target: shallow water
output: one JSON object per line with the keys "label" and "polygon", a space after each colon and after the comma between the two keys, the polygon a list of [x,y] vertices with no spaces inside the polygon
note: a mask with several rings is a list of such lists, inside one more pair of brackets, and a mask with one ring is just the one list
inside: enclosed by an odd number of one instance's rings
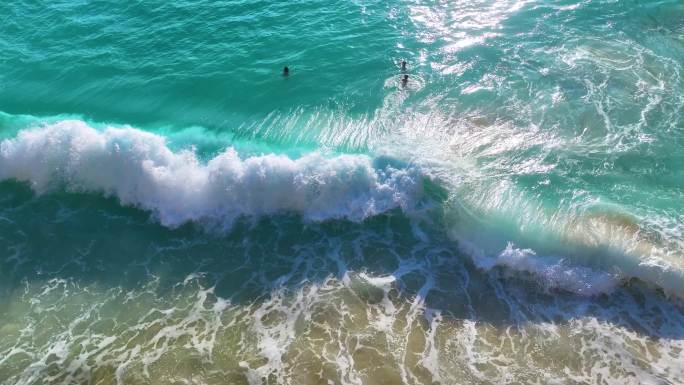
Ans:
{"label": "shallow water", "polygon": [[[533,384],[675,384],[684,382],[684,204],[683,109],[684,5],[677,1],[467,1],[386,1],[220,2],[152,1],[138,4],[71,1],[47,3],[14,2],[0,5],[0,222],[0,384]],[[408,61],[409,82],[402,87],[400,61]],[[292,69],[289,77],[280,75],[284,64]]]}

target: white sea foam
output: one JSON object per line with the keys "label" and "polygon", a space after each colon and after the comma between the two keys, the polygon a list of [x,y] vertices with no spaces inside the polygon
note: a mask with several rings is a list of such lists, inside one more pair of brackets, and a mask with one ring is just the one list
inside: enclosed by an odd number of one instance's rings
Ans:
{"label": "white sea foam", "polygon": [[571,292],[585,296],[590,296],[612,292],[619,284],[621,277],[617,274],[613,274],[585,267],[569,265],[563,258],[546,257],[537,255],[535,251],[530,249],[521,249],[509,242],[505,249],[493,255],[489,254],[472,242],[452,234],[459,243],[459,249],[470,257],[475,265],[481,270],[490,270],[496,267],[502,267],[511,272],[517,272],[528,273],[535,277],[537,281],[547,289],[558,289]]}
{"label": "white sea foam", "polygon": [[132,128],[107,128],[99,131],[78,120],[66,120],[38,128],[20,131],[16,137],[0,141],[0,180],[13,179],[28,182],[39,193],[61,185],[72,191],[97,192],[116,197],[124,204],[152,211],[164,225],[174,227],[189,221],[215,221],[228,226],[235,217],[267,215],[282,212],[297,212],[310,221],[340,218],[359,220],[397,208],[410,210],[422,197],[422,177],[416,169],[389,165],[376,166],[373,158],[363,155],[343,155],[327,157],[317,152],[295,159],[273,154],[243,158],[231,147],[204,164],[192,150],[173,151],[168,147],[164,137]]}
{"label": "white sea foam", "polygon": [[651,263],[653,259],[661,261],[657,256],[641,255],[628,251],[604,249],[600,259],[594,260],[582,254],[582,249],[574,248],[570,245],[560,245],[556,249],[556,253],[539,253],[531,248],[520,247],[508,240],[506,247],[496,248],[501,243],[501,239],[483,239],[471,240],[451,228],[449,235],[458,242],[460,251],[469,256],[475,265],[480,269],[489,271],[497,267],[503,268],[505,272],[529,274],[545,288],[567,291],[584,296],[592,296],[611,293],[620,285],[630,279],[635,278],[660,288],[669,296],[684,298],[684,271],[676,265]]}
{"label": "white sea foam", "polygon": [[590,296],[612,292],[620,282],[620,275],[592,269],[587,267],[575,266],[570,265],[562,258],[545,257],[539,256],[531,249],[520,249],[509,243],[506,248],[497,255],[492,257],[485,257],[478,252],[471,251],[471,255],[480,256],[473,259],[476,266],[482,269],[489,270],[496,266],[504,267],[510,270],[533,274],[547,288],[559,289],[586,296]]}

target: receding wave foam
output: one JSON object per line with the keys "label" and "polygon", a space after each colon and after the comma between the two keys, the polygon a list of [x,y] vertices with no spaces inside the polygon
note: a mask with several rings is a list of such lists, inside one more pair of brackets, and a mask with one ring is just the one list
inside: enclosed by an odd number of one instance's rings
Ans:
{"label": "receding wave foam", "polygon": [[411,211],[423,195],[422,175],[414,168],[393,165],[389,162],[363,155],[343,155],[327,157],[318,152],[295,159],[273,154],[243,158],[231,147],[205,163],[191,150],[171,151],[164,137],[129,127],[97,130],[80,120],[66,120],[38,128],[22,130],[13,138],[0,141],[0,180],[14,179],[29,182],[35,191],[42,192],[60,185],[72,191],[97,192],[116,197],[124,204],[152,211],[165,226],[175,227],[189,221],[214,222],[228,226],[236,217],[266,215],[284,212],[297,212],[307,219],[316,221],[337,218],[359,220],[398,208]]}

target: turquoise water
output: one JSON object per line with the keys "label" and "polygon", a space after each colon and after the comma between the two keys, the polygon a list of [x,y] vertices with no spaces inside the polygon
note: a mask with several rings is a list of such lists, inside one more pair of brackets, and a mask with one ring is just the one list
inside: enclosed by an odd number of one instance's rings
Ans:
{"label": "turquoise water", "polygon": [[680,1],[303,1],[299,2],[185,1],[110,2],[68,0],[55,2],[5,2],[0,12],[0,384],[587,384],[675,384],[684,382],[684,114],[684,4]]}

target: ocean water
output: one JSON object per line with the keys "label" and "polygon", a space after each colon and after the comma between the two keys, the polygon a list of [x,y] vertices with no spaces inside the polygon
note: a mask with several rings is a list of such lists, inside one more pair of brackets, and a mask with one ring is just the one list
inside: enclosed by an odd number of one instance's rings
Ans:
{"label": "ocean water", "polygon": [[[684,3],[678,0],[467,0],[143,1],[7,1],[0,3],[0,384],[682,384],[684,377]],[[407,61],[408,83],[402,84],[401,60]]]}

